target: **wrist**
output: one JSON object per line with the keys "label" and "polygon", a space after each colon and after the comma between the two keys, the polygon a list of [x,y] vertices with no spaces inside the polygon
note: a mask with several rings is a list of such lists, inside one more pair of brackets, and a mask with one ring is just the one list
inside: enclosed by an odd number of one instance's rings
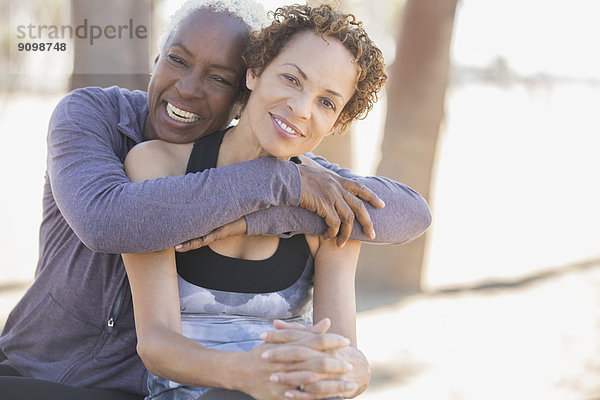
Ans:
{"label": "wrist", "polygon": [[257,211],[252,213],[251,213],[244,216],[246,223],[247,228],[246,233],[248,235],[265,235],[265,226],[264,228],[265,223],[263,222],[264,218],[260,218],[265,214],[264,211]]}
{"label": "wrist", "polygon": [[244,388],[243,386],[246,381],[246,377],[244,376],[245,368],[242,367],[245,365],[243,358],[245,352],[231,351],[227,351],[223,352],[223,374],[220,374],[222,378],[220,383],[220,387],[230,390],[240,391],[244,392]]}
{"label": "wrist", "polygon": [[270,202],[270,206],[298,206],[300,202],[302,193],[302,181],[301,174],[299,170],[299,165],[289,161],[280,160],[273,157],[262,157],[257,160],[249,161],[250,162],[260,162],[264,172],[258,171],[268,182],[267,190],[273,191]]}

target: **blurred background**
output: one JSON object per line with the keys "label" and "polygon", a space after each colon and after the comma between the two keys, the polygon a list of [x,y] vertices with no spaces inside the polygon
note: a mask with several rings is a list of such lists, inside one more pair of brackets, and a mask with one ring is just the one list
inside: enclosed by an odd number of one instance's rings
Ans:
{"label": "blurred background", "polygon": [[[367,119],[356,124],[349,134],[326,139],[316,152],[359,173],[384,175],[408,184],[426,197],[432,209],[433,225],[424,236],[404,246],[363,246],[357,279],[359,344],[372,363],[374,378],[363,399],[460,399],[600,400],[600,100],[599,3],[594,0],[573,0],[567,4],[554,0],[338,0],[343,9],[355,13],[384,52],[390,77],[384,96]],[[82,0],[0,0],[0,169],[3,183],[0,216],[0,325],[32,279],[36,263],[46,151],[45,146],[46,126],[55,104],[73,87],[116,84],[133,89],[146,87],[156,40],[164,21],[183,1],[178,0],[94,1]],[[126,53],[96,47],[92,53],[76,44],[60,57],[49,53],[43,60],[32,54],[16,54],[13,21],[19,18],[59,25],[79,22],[84,14],[110,17],[126,7],[128,15],[151,16],[151,45],[137,46]],[[268,10],[290,2],[262,1]],[[123,71],[113,68],[125,63]]]}

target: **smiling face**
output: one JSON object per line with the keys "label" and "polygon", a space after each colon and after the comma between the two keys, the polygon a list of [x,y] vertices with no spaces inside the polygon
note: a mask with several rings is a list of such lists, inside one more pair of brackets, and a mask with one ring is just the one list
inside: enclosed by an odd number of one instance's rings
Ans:
{"label": "smiling face", "polygon": [[357,71],[353,63],[354,58],[338,39],[327,37],[323,38],[310,31],[297,33],[272,61],[260,72],[254,69],[247,72],[247,86],[252,92],[238,125],[250,130],[257,143],[263,151],[261,155],[270,155],[282,158],[287,158],[312,151],[324,137],[332,133],[337,119],[345,105],[354,93]]}
{"label": "smiling face", "polygon": [[193,13],[185,19],[167,41],[156,61],[148,90],[149,113],[144,130],[144,140],[159,139],[174,143],[190,143],[203,136],[215,132],[231,121],[232,108],[238,94],[244,71],[241,55],[248,39],[248,27],[237,18],[227,14],[201,10]]}

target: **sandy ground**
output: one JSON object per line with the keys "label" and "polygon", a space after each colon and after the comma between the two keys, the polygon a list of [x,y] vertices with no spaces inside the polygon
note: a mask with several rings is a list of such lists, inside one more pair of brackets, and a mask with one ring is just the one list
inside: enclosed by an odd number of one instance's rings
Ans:
{"label": "sandy ground", "polygon": [[372,383],[362,398],[370,400],[391,399],[500,400],[590,400],[600,398],[600,260],[595,260],[501,284],[474,286],[421,294],[405,298],[388,306],[360,313],[358,321],[359,344],[372,363],[373,375]]}

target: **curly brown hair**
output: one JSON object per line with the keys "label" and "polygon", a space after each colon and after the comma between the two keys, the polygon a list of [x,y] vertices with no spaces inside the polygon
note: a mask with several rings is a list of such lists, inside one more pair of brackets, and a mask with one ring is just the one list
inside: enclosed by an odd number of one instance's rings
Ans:
{"label": "curly brown hair", "polygon": [[[363,119],[373,107],[387,78],[382,53],[368,36],[361,23],[351,14],[346,14],[333,9],[328,5],[313,7],[305,5],[290,5],[281,7],[269,14],[273,21],[270,25],[259,31],[251,32],[251,40],[243,57],[247,68],[255,68],[261,71],[274,59],[292,38],[296,34],[300,32],[311,31],[324,37],[332,37],[338,39],[355,58],[354,63],[358,72],[358,78],[356,84],[356,90],[341,112],[337,122],[339,132],[343,132],[356,119]],[[242,102],[246,101],[249,94],[247,90],[242,94]]]}

